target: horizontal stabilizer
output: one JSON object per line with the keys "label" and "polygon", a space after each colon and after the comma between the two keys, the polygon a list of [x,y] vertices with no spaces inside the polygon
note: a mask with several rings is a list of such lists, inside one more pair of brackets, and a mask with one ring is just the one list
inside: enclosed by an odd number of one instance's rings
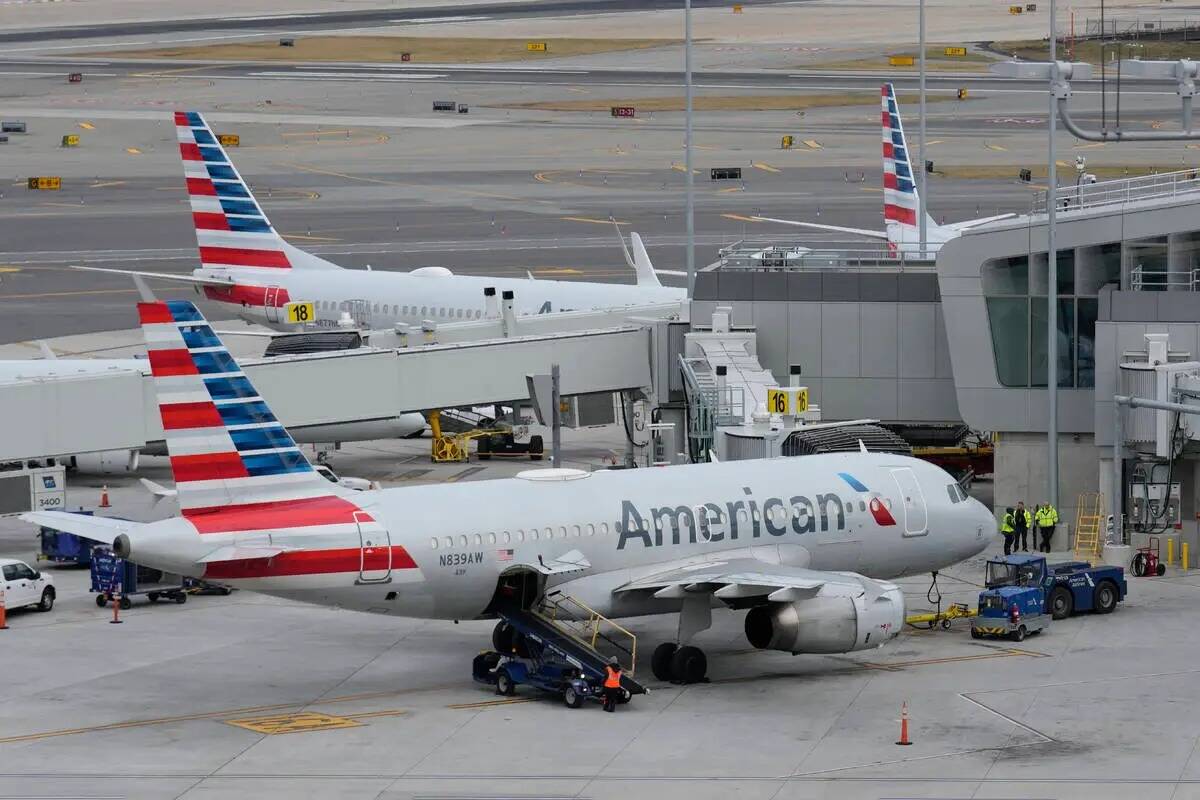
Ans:
{"label": "horizontal stabilizer", "polygon": [[882,240],[888,239],[887,233],[882,231],[862,229],[783,219],[755,216],[751,218],[756,221],[769,222],[826,231],[844,233]]}
{"label": "horizontal stabilizer", "polygon": [[961,231],[984,225],[990,223],[1015,218],[1016,213],[1006,213],[987,217],[945,224],[940,227],[956,231]]}
{"label": "horizontal stabilizer", "polygon": [[206,564],[210,563],[269,558],[295,549],[276,546],[259,546],[229,545],[218,548],[201,558],[198,563]]}
{"label": "horizontal stabilizer", "polygon": [[19,515],[22,521],[68,533],[90,540],[111,545],[118,536],[142,525],[131,521],[58,511],[36,511]]}
{"label": "horizontal stabilizer", "polygon": [[227,287],[234,284],[233,279],[223,279],[204,277],[198,277],[191,274],[158,273],[154,272],[125,270],[84,266],[80,265],[71,265],[71,268],[76,270],[108,273],[127,276],[134,276],[187,284],[192,285],[217,286]]}

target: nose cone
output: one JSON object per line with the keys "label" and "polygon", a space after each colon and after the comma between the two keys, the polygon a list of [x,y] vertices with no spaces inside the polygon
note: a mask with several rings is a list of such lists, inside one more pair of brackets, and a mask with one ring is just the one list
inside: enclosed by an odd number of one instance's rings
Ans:
{"label": "nose cone", "polygon": [[991,511],[981,502],[973,498],[968,498],[967,505],[968,515],[962,533],[962,539],[965,552],[963,558],[968,558],[976,555],[986,549],[991,538],[991,534],[995,528],[995,520]]}

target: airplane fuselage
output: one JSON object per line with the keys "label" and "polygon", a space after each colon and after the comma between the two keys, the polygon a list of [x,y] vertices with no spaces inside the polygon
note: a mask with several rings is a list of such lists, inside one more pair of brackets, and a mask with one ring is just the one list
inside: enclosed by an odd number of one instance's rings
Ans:
{"label": "airplane fuselage", "polygon": [[367,318],[370,328],[387,328],[398,322],[418,326],[428,320],[440,324],[478,319],[486,313],[484,288],[495,288],[498,303],[504,291],[513,291],[514,312],[519,316],[573,310],[590,310],[679,301],[685,299],[686,291],[680,288],[621,284],[451,275],[434,267],[414,272],[334,269],[318,270],[279,270],[276,276],[268,270],[195,270],[196,277],[232,278],[235,282],[231,287],[204,286],[204,297],[236,308],[238,315],[274,326],[288,326],[283,307],[292,302],[310,301],[315,304],[317,326],[334,326],[344,311]]}
{"label": "airplane fuselage", "polygon": [[[211,534],[197,518],[165,520],[134,542],[133,559],[253,591],[319,604],[423,618],[470,619],[485,615],[501,575],[510,571],[548,572],[545,588],[557,587],[610,617],[678,611],[678,602],[624,596],[612,590],[685,559],[707,564],[725,558],[750,556],[765,563],[886,578],[925,573],[953,564],[982,550],[992,532],[992,516],[984,506],[953,491],[954,479],[938,468],[920,460],[890,455],[833,455],[683,466],[662,470],[606,471],[591,473],[533,471],[524,477],[471,484],[401,488],[355,494],[352,500],[362,510],[347,524]],[[200,559],[219,547],[268,543],[301,552],[198,566]]]}

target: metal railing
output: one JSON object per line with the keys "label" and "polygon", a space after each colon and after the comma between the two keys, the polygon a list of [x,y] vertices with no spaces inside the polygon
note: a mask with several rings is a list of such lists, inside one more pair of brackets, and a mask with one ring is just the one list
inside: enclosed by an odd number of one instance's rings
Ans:
{"label": "metal railing", "polygon": [[1172,291],[1200,291],[1200,269],[1184,270],[1153,270],[1138,266],[1131,270],[1130,277],[1130,290],[1137,291],[1163,292]]}
{"label": "metal railing", "polygon": [[552,592],[543,599],[539,614],[554,623],[556,628],[586,647],[604,656],[614,656],[621,660],[628,660],[628,667],[624,670],[631,676],[635,675],[637,655],[637,636],[630,631],[574,597],[560,593]]}
{"label": "metal railing", "polygon": [[812,249],[801,243],[769,244],[740,241],[720,250],[718,259],[709,269],[745,269],[760,270],[775,269],[798,270],[846,270],[892,272],[908,270],[917,271],[934,271],[936,262],[933,257],[922,259],[910,254],[890,251],[886,246],[850,249]]}
{"label": "metal railing", "polygon": [[[1192,169],[1086,184],[1059,187],[1055,193],[1058,210],[1072,210],[1118,204],[1125,204],[1133,201],[1172,197],[1200,191],[1200,171]],[[1032,209],[1034,214],[1046,212],[1047,191],[1035,196]]]}
{"label": "metal railing", "polygon": [[745,418],[745,389],[740,386],[718,386],[705,358],[686,358],[681,354],[678,359],[683,373],[688,404],[688,435],[690,453],[695,461],[707,461],[709,452],[713,446],[716,426],[741,424]]}
{"label": "metal railing", "polygon": [[1085,19],[1082,31],[1076,38],[1119,38],[1126,39],[1163,38],[1167,36],[1171,38],[1182,38],[1183,41],[1200,40],[1200,18],[1177,18],[1149,17],[1140,15],[1134,17],[1108,18],[1089,17]]}

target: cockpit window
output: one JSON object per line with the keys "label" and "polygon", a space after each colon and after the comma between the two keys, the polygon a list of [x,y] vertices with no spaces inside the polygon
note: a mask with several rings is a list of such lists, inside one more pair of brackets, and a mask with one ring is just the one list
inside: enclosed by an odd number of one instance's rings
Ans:
{"label": "cockpit window", "polygon": [[947,490],[950,498],[951,503],[957,504],[957,503],[961,502],[961,489],[957,483],[952,483],[947,486]]}

